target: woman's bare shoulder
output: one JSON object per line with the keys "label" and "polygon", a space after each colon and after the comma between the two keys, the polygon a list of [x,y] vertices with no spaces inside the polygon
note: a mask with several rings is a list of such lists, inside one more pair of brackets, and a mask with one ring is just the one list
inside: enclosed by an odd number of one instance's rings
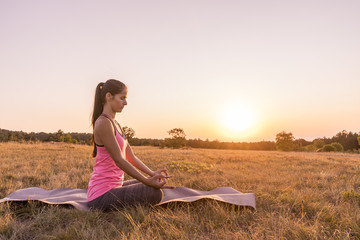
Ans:
{"label": "woman's bare shoulder", "polygon": [[108,130],[110,126],[110,130],[111,128],[111,124],[110,120],[105,117],[101,116],[95,121],[94,127],[94,131],[101,130],[99,131]]}

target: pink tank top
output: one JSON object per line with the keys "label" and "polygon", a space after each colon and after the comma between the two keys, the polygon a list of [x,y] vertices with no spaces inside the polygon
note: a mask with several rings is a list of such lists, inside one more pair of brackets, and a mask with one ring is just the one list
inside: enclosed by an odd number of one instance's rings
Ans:
{"label": "pink tank top", "polygon": [[[93,168],[93,173],[91,177],[88,185],[87,200],[90,201],[102,195],[113,188],[122,186],[124,178],[124,171],[119,168],[115,163],[104,146],[95,144],[97,149],[96,163]],[[126,150],[127,142],[118,131],[113,121],[106,114],[101,114],[109,119],[110,119],[114,127],[115,136],[118,143],[123,156],[126,156]]]}

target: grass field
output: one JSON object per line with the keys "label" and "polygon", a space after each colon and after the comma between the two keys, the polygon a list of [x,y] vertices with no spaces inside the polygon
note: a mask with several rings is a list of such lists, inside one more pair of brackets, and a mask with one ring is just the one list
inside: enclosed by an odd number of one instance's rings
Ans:
{"label": "grass field", "polygon": [[[153,169],[166,168],[176,177],[168,181],[170,185],[184,186],[202,190],[208,190],[222,186],[230,186],[242,192],[255,192],[257,204],[257,210],[236,207],[209,200],[204,200],[189,204],[170,204],[166,207],[140,207],[116,212],[106,213],[95,211],[85,212],[69,207],[50,205],[33,202],[22,205],[0,204],[0,239],[360,239],[360,154],[246,151],[226,150],[182,149],[178,150],[149,147],[133,147],[137,156]],[[56,188],[86,188],[91,174],[94,161],[91,157],[92,148],[88,146],[65,144],[38,143],[34,144],[0,143],[0,199],[18,189],[30,187],[40,187],[48,190]]]}

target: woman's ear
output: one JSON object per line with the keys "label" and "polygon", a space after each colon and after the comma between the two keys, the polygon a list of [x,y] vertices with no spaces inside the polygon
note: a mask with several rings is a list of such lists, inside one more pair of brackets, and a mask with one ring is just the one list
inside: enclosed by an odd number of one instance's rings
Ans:
{"label": "woman's ear", "polygon": [[108,102],[112,100],[113,99],[113,95],[109,92],[107,92],[105,96],[106,101]]}

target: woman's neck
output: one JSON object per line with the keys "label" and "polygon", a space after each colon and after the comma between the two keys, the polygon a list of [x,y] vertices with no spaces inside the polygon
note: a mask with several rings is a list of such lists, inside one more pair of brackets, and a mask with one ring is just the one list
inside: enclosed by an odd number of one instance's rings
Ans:
{"label": "woman's neck", "polygon": [[107,111],[104,109],[102,113],[107,115],[109,117],[114,120],[115,118],[116,112],[111,111]]}

